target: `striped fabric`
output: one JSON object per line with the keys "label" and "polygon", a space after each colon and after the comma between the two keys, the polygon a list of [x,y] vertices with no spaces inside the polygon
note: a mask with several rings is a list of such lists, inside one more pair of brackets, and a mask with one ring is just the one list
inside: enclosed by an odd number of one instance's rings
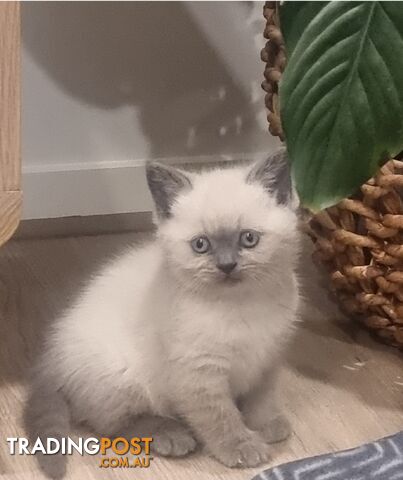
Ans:
{"label": "striped fabric", "polygon": [[267,470],[255,476],[253,480],[398,480],[403,479],[403,431],[392,436],[350,450],[313,457],[296,461]]}

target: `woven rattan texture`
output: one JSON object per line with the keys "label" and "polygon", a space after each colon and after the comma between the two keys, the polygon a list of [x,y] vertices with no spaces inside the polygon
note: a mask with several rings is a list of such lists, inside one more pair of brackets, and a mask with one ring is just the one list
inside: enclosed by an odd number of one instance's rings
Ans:
{"label": "woven rattan texture", "polygon": [[[403,161],[391,160],[381,168],[377,175],[362,186],[358,194],[314,216],[310,222],[308,230],[316,246],[314,259],[325,265],[329,271],[331,287],[344,311],[360,321],[374,332],[380,339],[403,349],[403,204],[402,200],[403,184]],[[266,64],[262,86],[266,92],[265,101],[270,133],[284,140],[279,109],[278,83],[286,64],[285,47],[279,26],[278,11],[278,2],[266,2],[264,8],[264,16],[267,20],[264,35],[268,41],[262,51],[261,58]]]}

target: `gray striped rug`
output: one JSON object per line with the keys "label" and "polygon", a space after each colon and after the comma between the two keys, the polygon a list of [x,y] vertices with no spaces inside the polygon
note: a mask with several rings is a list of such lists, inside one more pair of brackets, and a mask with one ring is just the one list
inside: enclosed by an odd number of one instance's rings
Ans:
{"label": "gray striped rug", "polygon": [[349,450],[299,460],[267,470],[255,476],[253,480],[379,480],[403,480],[403,431],[389,437]]}

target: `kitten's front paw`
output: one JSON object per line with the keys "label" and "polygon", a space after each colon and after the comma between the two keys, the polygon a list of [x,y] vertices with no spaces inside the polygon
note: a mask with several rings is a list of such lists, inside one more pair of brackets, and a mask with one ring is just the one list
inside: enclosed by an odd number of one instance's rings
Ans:
{"label": "kitten's front paw", "polygon": [[261,432],[260,432],[264,439],[268,443],[275,443],[280,442],[286,440],[290,436],[291,432],[291,426],[289,422],[285,416],[281,415],[271,420],[268,424],[264,426]]}
{"label": "kitten's front paw", "polygon": [[173,422],[168,426],[169,427],[155,433],[152,444],[152,451],[162,456],[173,456],[178,457],[183,456],[195,450],[197,445],[195,440],[187,429],[179,423]]}
{"label": "kitten's front paw", "polygon": [[220,462],[229,467],[245,468],[257,466],[268,461],[270,457],[268,451],[268,446],[261,437],[257,433],[253,433],[246,439],[235,444],[230,442],[229,443],[225,443],[219,447],[219,451],[212,452],[214,455]]}

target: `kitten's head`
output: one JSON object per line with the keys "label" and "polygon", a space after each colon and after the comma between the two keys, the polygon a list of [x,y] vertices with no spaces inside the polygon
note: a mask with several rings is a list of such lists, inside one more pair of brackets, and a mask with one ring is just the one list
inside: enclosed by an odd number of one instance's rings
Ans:
{"label": "kitten's head", "polygon": [[147,167],[147,180],[157,209],[159,237],[171,268],[184,285],[192,289],[230,287],[263,282],[268,278],[275,276],[281,266],[287,264],[295,257],[297,240],[296,227],[297,223],[289,169],[284,151],[279,151],[267,159],[247,168],[241,167],[211,170],[198,174],[185,172],[157,163],[150,163]]}

